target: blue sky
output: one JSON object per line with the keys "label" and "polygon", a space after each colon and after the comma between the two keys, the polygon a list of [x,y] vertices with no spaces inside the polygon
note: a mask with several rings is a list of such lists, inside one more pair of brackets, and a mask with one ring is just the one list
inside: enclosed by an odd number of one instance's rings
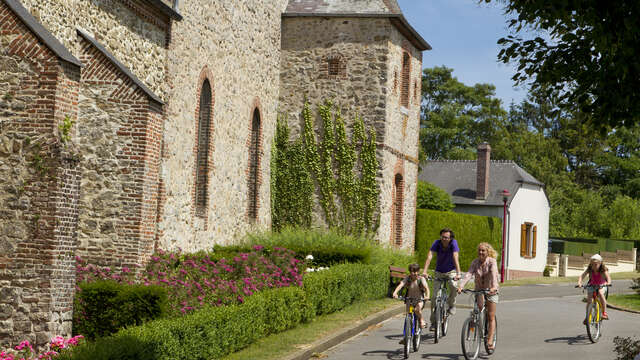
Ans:
{"label": "blue sky", "polygon": [[508,34],[506,18],[500,6],[494,2],[479,4],[478,0],[397,0],[405,16],[409,22],[434,49],[423,52],[423,68],[445,65],[454,69],[453,75],[468,86],[478,83],[490,83],[496,86],[496,97],[502,99],[504,108],[507,109],[512,100],[517,103],[526,97],[526,90],[516,88],[511,78],[514,72],[514,66],[497,62],[497,54],[501,48],[497,43],[498,39]]}

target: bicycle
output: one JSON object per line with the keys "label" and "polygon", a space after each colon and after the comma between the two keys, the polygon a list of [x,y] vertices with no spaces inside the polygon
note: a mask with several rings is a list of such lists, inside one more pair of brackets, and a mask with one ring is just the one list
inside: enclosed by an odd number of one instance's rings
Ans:
{"label": "bicycle", "polygon": [[605,288],[605,292],[608,293],[608,288],[612,285],[601,284],[603,285],[590,285],[588,284],[580,286],[576,285],[575,288],[581,287],[585,290],[589,290],[589,294],[592,298],[591,304],[587,307],[586,314],[586,328],[588,337],[592,343],[596,343],[599,339],[601,335],[602,325],[602,314],[603,308],[597,296],[598,290],[601,288]]}
{"label": "bicycle", "polygon": [[[447,300],[448,300],[447,283],[448,277],[441,277],[436,280],[439,280],[439,285],[438,289],[432,289],[436,293],[435,297],[434,312],[435,325],[434,326],[434,342],[438,343],[440,338],[447,335],[449,317],[448,319],[449,306]],[[433,281],[437,278],[432,277],[428,277],[428,281]]]}
{"label": "bicycle", "polygon": [[416,298],[399,296],[398,299],[403,301],[409,304],[409,308],[405,318],[403,329],[404,347],[403,345],[404,354],[404,358],[407,359],[412,345],[414,352],[418,352],[421,340],[421,330],[419,321],[414,312],[415,305],[421,301],[427,300],[423,298]]}
{"label": "bicycle", "polygon": [[[461,292],[468,293],[473,293],[473,297],[474,307],[469,316],[465,321],[462,328],[461,337],[461,344],[464,357],[468,360],[473,360],[478,357],[480,346],[480,341],[483,341],[486,352],[489,356],[494,353],[497,343],[497,336],[498,326],[497,315],[495,318],[495,329],[492,341],[493,345],[493,349],[489,349],[488,335],[488,328],[489,324],[488,313],[485,306],[486,302],[486,296],[490,292],[488,289],[476,290],[465,289]],[[485,296],[482,308],[478,308],[477,299],[479,295]]]}

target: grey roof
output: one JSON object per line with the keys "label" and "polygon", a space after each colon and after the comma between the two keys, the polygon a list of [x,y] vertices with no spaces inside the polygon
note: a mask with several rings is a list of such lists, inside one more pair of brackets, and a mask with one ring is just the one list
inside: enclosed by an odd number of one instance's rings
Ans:
{"label": "grey roof", "polygon": [[400,8],[397,3],[397,0],[290,0],[282,17],[300,17],[311,16],[334,17],[378,17],[389,18],[392,24],[409,40],[421,51],[433,49],[408,22],[403,15]]}
{"label": "grey roof", "polygon": [[120,62],[107,50],[99,43],[89,35],[83,31],[79,29],[77,29],[78,34],[80,35],[88,41],[100,51],[110,61],[121,71],[133,81],[144,92],[153,100],[160,104],[164,105],[164,103],[158,96],[145,86],[143,82],[136,77],[127,67]]}
{"label": "grey roof", "polygon": [[512,161],[491,160],[489,172],[489,193],[486,200],[476,200],[476,170],[477,162],[473,160],[442,160],[440,161],[430,161],[422,163],[418,179],[424,181],[429,182],[443,189],[450,194],[454,204],[469,204],[502,206],[503,202],[501,192],[504,188],[514,195],[522,183],[536,185],[544,188],[543,184]]}
{"label": "grey roof", "polygon": [[2,0],[43,43],[61,59],[69,63],[82,67],[83,65],[76,57],[72,55],[70,51],[61,43],[37,20],[25,9],[19,1],[15,0]]}

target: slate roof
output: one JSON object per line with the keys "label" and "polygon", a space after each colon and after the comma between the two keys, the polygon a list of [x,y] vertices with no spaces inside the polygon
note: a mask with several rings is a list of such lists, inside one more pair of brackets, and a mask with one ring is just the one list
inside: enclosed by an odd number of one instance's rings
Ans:
{"label": "slate roof", "polygon": [[443,160],[441,161],[430,161],[422,163],[418,179],[424,181],[429,182],[443,189],[450,194],[454,204],[467,204],[499,206],[503,205],[501,191],[506,188],[512,194],[510,201],[522,183],[540,186],[544,188],[543,184],[512,161],[491,160],[489,172],[489,193],[486,200],[476,200],[476,172],[477,160]]}
{"label": "slate roof", "polygon": [[61,59],[67,62],[83,68],[83,64],[61,43],[37,20],[25,9],[19,1],[15,0],[3,0],[7,5],[38,38],[52,51]]}
{"label": "slate roof", "polygon": [[80,35],[88,41],[100,51],[110,61],[121,71],[135,83],[144,92],[153,100],[162,105],[165,103],[154,93],[150,89],[145,86],[143,82],[136,77],[127,67],[120,62],[106,49],[99,43],[89,35],[80,29],[76,29],[78,34]]}
{"label": "slate roof", "polygon": [[312,16],[335,17],[379,17],[388,18],[397,29],[421,51],[433,49],[406,20],[396,0],[290,0],[282,17],[297,17]]}

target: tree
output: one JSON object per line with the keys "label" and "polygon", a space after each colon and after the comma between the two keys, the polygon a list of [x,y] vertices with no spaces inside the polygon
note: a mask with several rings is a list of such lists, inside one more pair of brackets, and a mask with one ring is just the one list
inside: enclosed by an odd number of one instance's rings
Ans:
{"label": "tree", "polygon": [[[563,106],[579,105],[580,110],[592,116],[584,118],[605,132],[607,125],[614,127],[622,125],[628,126],[640,122],[640,62],[637,57],[640,52],[640,2],[636,0],[603,1],[599,0],[567,0],[559,1],[537,0],[493,0],[505,4],[505,13],[513,17],[508,26],[514,34],[497,40],[503,47],[498,56],[499,60],[505,63],[516,62],[518,67],[513,79],[518,83],[530,82],[534,90],[543,90],[548,95],[557,94]],[[520,36],[523,29],[534,30],[539,36],[526,39]]]}
{"label": "tree", "polygon": [[452,76],[453,69],[443,66],[423,69],[423,98],[420,138],[421,149],[427,159],[475,159],[475,151],[477,144],[485,141],[492,142],[498,129],[499,124],[503,123],[506,115],[499,99],[495,98],[495,86],[488,84],[465,85]]}
{"label": "tree", "polygon": [[418,181],[417,194],[417,208],[422,209],[427,209],[443,211],[449,211],[455,207],[451,200],[450,196],[447,192],[433,184],[428,182]]}

